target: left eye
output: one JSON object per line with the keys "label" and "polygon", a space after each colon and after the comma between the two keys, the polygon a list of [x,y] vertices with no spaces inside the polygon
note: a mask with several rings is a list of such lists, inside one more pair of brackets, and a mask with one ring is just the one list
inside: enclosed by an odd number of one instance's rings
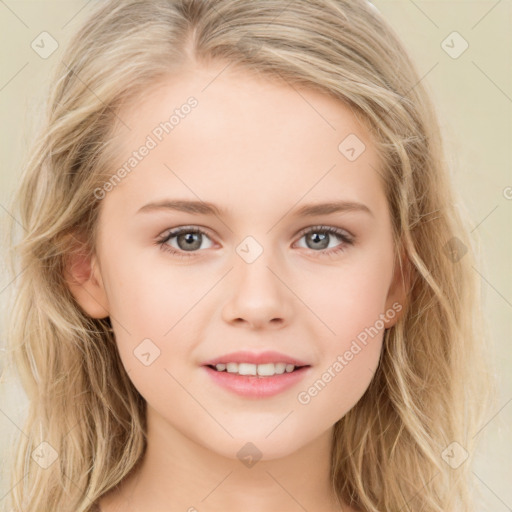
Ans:
{"label": "left eye", "polygon": [[[208,235],[203,231],[196,228],[180,228],[170,232],[162,239],[158,242],[164,250],[168,250],[172,253],[177,253],[180,251],[190,252],[202,248],[202,238]],[[173,245],[168,243],[175,238],[178,245],[177,250]]]}
{"label": "left eye", "polygon": [[[306,238],[306,248],[310,249],[323,255],[333,255],[345,250],[349,246],[354,244],[355,238],[347,232],[330,226],[316,226],[303,231],[299,239]],[[204,231],[198,228],[192,227],[183,227],[168,232],[164,237],[157,241],[163,250],[167,251],[178,257],[190,257],[194,254],[186,254],[196,252],[200,249],[211,248],[212,244],[204,248],[202,243],[204,238],[210,239],[209,235]],[[332,251],[325,251],[330,247],[330,242],[333,238],[337,238],[342,241]],[[175,240],[177,247],[169,242]]]}
{"label": "left eye", "polygon": [[330,242],[333,238],[337,238],[343,242],[337,246],[337,248],[330,253],[336,253],[345,249],[345,245],[353,245],[353,238],[346,232],[330,226],[317,226],[319,227],[310,228],[306,231],[302,233],[301,240],[304,236],[306,239],[306,244],[307,248],[324,250],[329,248]]}

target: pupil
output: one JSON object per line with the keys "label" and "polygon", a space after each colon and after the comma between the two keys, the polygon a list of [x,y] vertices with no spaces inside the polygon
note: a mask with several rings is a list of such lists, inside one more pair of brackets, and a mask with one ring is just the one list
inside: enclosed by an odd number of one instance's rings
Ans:
{"label": "pupil", "polygon": [[181,248],[180,240],[185,239],[186,243],[185,247],[183,248],[186,250],[190,250],[197,249],[199,248],[201,244],[199,240],[199,235],[201,234],[195,233],[186,233],[186,234],[178,236],[177,240],[180,247]]}
{"label": "pupil", "polygon": [[[312,232],[311,237],[313,239],[314,243],[316,243],[320,242],[320,248],[325,248],[329,245],[325,243],[328,239],[328,234],[318,235],[318,233],[313,233]],[[318,246],[314,246],[311,248],[318,248]]]}
{"label": "pupil", "polygon": [[[200,233],[186,233],[186,234],[178,236],[178,245],[185,250],[194,250],[200,248]],[[327,234],[311,233],[308,238],[310,237],[313,243],[313,247],[309,248],[319,248],[323,249],[328,247],[328,241],[329,235]],[[181,247],[180,241],[184,239],[185,241],[185,247]]]}

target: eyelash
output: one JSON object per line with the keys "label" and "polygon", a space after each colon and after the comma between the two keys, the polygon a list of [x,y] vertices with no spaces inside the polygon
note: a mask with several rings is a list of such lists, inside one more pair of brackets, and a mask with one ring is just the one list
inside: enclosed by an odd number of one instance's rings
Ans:
{"label": "eyelash", "polygon": [[[300,233],[300,239],[306,235],[317,232],[326,233],[339,237],[342,242],[339,247],[329,250],[325,249],[318,251],[310,250],[316,253],[317,252],[322,256],[333,257],[346,250],[347,246],[354,245],[355,237],[340,229],[329,226],[320,225],[308,228]],[[189,258],[194,256],[197,251],[188,253],[184,251],[176,250],[166,243],[173,238],[185,233],[192,233],[205,235],[210,238],[207,232],[198,228],[185,226],[171,231],[156,241],[161,249],[179,258]]]}

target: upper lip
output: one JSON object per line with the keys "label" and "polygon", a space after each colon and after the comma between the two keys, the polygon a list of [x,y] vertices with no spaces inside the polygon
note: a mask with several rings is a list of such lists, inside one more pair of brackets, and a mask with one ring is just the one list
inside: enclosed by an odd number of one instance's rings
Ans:
{"label": "upper lip", "polygon": [[231,362],[238,363],[262,364],[271,363],[281,363],[292,364],[295,366],[309,366],[309,364],[296,358],[275,351],[253,352],[249,351],[239,351],[226,354],[204,362],[201,364],[205,366]]}

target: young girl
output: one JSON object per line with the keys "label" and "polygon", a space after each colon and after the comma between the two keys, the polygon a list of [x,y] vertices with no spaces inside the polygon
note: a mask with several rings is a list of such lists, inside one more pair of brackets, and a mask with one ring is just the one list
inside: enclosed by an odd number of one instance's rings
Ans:
{"label": "young girl", "polygon": [[9,352],[31,404],[17,449],[6,510],[19,512],[302,511],[468,511],[472,508],[470,469],[491,388],[486,365],[471,241],[455,205],[435,112],[424,85],[393,30],[366,0],[117,0],[101,2],[65,50],[52,86],[46,121],[27,166],[15,201],[17,222],[16,298],[13,302]]}

